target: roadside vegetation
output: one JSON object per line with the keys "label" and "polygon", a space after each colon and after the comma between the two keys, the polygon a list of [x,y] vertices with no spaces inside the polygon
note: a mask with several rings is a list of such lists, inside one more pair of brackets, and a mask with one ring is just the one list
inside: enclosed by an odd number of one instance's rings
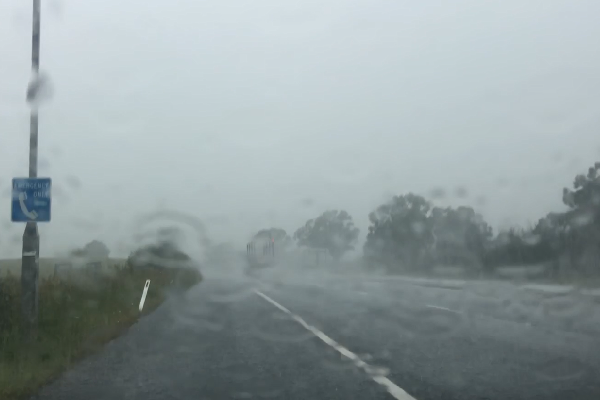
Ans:
{"label": "roadside vegetation", "polygon": [[[541,217],[536,223],[526,227],[515,226],[495,233],[477,210],[468,204],[457,207],[440,207],[435,205],[445,194],[442,190],[432,191],[429,198],[413,193],[399,194],[369,213],[369,226],[363,250],[363,264],[366,269],[374,269],[392,274],[427,276],[452,271],[464,278],[516,278],[540,282],[571,283],[591,285],[600,283],[600,162],[596,162],[588,171],[575,177],[571,189],[557,190],[557,196],[562,196],[564,208]],[[352,217],[345,210],[329,210],[309,220],[292,235],[297,246],[328,253],[333,260],[340,260],[344,254],[356,247],[359,234]],[[251,241],[256,241],[258,237],[285,238],[287,247],[291,239],[282,228],[260,230]],[[459,190],[458,196],[465,198],[467,192]]]}
{"label": "roadside vegetation", "polygon": [[[97,259],[86,266],[62,266],[52,275],[40,280],[39,291],[39,324],[35,337],[29,340],[23,335],[20,322],[20,276],[9,274],[0,278],[0,399],[7,400],[26,398],[86,356],[98,351],[104,344],[122,334],[142,316],[155,310],[166,298],[170,292],[185,290],[200,282],[201,276],[198,268],[173,243],[169,248],[170,254],[161,254],[163,243],[156,243],[145,247],[133,253],[126,263],[99,268]],[[100,242],[94,242],[86,248],[100,257],[109,256]],[[152,251],[156,257],[164,257],[160,266],[145,261],[139,256]],[[138,309],[143,287],[148,278],[151,282],[142,313]],[[177,262],[184,259],[190,262],[185,265],[168,266],[168,257],[175,257]],[[85,249],[75,252],[77,256],[86,257]]]}

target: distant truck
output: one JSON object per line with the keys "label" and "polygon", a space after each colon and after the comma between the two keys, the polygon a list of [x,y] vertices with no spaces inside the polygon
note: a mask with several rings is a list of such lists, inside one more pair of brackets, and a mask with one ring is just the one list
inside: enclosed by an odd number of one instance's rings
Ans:
{"label": "distant truck", "polygon": [[248,267],[252,269],[271,267],[274,263],[275,255],[275,243],[274,239],[268,239],[256,238],[247,244],[247,253]]}

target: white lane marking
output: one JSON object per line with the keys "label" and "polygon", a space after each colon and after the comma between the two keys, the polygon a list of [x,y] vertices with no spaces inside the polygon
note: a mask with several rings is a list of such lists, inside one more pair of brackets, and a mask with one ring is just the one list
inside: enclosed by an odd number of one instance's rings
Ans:
{"label": "white lane marking", "polygon": [[458,311],[448,308],[440,306],[432,305],[426,305],[426,307],[436,309],[442,310],[458,314],[462,312]]}
{"label": "white lane marking", "polygon": [[396,400],[417,400],[386,377],[378,375],[371,375],[374,368],[363,361],[355,354],[341,345],[321,331],[310,325],[302,318],[294,314],[288,309],[258,290],[254,290],[256,294],[280,310],[288,315],[318,338],[347,358],[353,361],[356,366],[363,369],[371,378],[374,381],[384,387]]}
{"label": "white lane marking", "polygon": [[143,308],[147,294],[150,283],[150,280],[147,280],[144,286],[142,295],[141,300],[139,306],[139,311],[141,312]]}

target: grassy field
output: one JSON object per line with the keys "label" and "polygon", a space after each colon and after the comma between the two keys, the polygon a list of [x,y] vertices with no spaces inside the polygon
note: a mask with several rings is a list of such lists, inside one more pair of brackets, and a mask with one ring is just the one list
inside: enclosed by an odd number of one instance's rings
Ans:
{"label": "grassy field", "polygon": [[[124,265],[108,265],[100,274],[80,268],[72,270],[68,277],[53,277],[54,262],[50,262],[41,267],[45,272],[40,280],[39,296],[39,327],[35,339],[29,342],[25,340],[20,328],[20,274],[6,273],[0,278],[0,399],[9,400],[25,398],[36,392],[39,387],[55,378],[83,357],[97,351],[107,342],[121,334],[144,314],[151,312],[163,302],[168,290],[185,290],[202,280],[199,271],[194,269],[148,268],[131,268]],[[137,310],[144,284],[147,279],[152,280],[142,314]]]}
{"label": "grassy field", "polygon": [[[17,259],[6,259],[0,260],[0,278],[4,277],[10,274],[14,276],[20,276],[21,262],[21,258]],[[63,260],[52,258],[39,258],[40,276],[41,279],[52,276],[54,272],[54,264],[63,262]],[[103,262],[103,267],[108,268],[117,265],[121,265],[125,263],[126,259],[111,259]]]}

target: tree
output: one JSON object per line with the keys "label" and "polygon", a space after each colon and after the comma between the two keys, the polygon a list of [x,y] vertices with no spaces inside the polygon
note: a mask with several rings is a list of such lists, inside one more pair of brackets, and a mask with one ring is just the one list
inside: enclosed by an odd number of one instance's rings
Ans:
{"label": "tree", "polygon": [[526,229],[514,228],[499,233],[493,238],[492,230],[479,214],[471,207],[446,208],[434,207],[425,198],[411,193],[401,196],[396,196],[369,214],[370,225],[363,253],[369,264],[376,262],[383,264],[391,271],[397,272],[401,269],[422,269],[434,264],[453,265],[471,268],[481,266],[491,273],[496,267],[538,265],[551,266],[545,270],[555,276],[560,272],[573,272],[579,275],[600,274],[600,162],[596,162],[586,173],[577,175],[574,180],[572,189],[564,188],[562,195],[563,202],[569,209],[565,212],[550,213]]}
{"label": "tree", "polygon": [[88,257],[96,259],[107,258],[109,257],[110,251],[104,243],[100,241],[95,240],[85,245],[84,250]]}
{"label": "tree", "polygon": [[424,263],[428,248],[433,242],[432,230],[428,218],[432,206],[424,197],[410,193],[402,196],[394,196],[389,202],[382,205],[369,214],[370,224],[366,242],[364,246],[364,252],[367,258],[387,266],[388,269],[394,270],[400,268],[415,268]]}
{"label": "tree", "polygon": [[560,272],[576,271],[582,266],[588,265],[595,266],[600,253],[598,247],[600,240],[600,181],[598,174],[600,163],[598,162],[589,168],[587,174],[580,174],[575,177],[573,184],[573,189],[564,188],[562,195],[563,203],[570,208],[565,212],[553,212],[540,219],[534,226],[528,229],[512,229],[507,232],[501,232],[493,242],[491,247],[486,254],[486,263],[490,269],[501,266],[514,265],[533,265],[546,264],[552,267],[546,271],[555,276]]}
{"label": "tree", "polygon": [[456,209],[449,208],[434,208],[430,217],[434,242],[432,249],[435,262],[445,265],[457,265],[479,269],[482,265],[487,245],[492,236],[492,230],[480,214],[476,213],[472,207],[461,206]]}
{"label": "tree", "polygon": [[575,177],[573,184],[574,189],[570,191],[567,187],[563,189],[563,203],[572,209],[591,208],[595,209],[597,211],[600,206],[600,178],[597,173],[600,169],[600,162],[596,162],[593,166],[589,168],[587,174],[580,174]]}
{"label": "tree", "polygon": [[549,213],[544,217],[539,219],[531,232],[533,240],[529,243],[535,246],[538,254],[536,259],[543,261],[560,257],[566,248],[571,228],[565,213]]}
{"label": "tree", "polygon": [[568,230],[563,236],[563,253],[568,255],[570,268],[591,271],[598,273],[598,261],[600,255],[600,177],[597,173],[600,169],[600,162],[596,162],[592,167],[588,168],[587,174],[581,174],[576,176],[573,183],[573,190],[563,188],[563,202],[571,209],[564,214]]}
{"label": "tree", "polygon": [[359,229],[355,227],[352,217],[345,210],[330,210],[325,212],[317,218],[308,220],[304,226],[296,230],[294,234],[294,238],[300,246],[304,246],[316,249],[327,249],[334,260],[339,260],[346,251],[353,250],[358,238]]}
{"label": "tree", "polygon": [[157,243],[170,246],[178,245],[182,242],[184,235],[180,228],[174,227],[162,227],[157,230],[156,235],[156,239]]}
{"label": "tree", "polygon": [[368,216],[371,223],[364,248],[364,253],[369,262],[376,262],[385,266],[391,271],[406,269],[418,270],[436,265],[470,267],[472,271],[477,271],[482,266],[485,253],[492,231],[481,215],[476,213],[472,207],[461,206],[455,209],[451,208],[432,207],[431,203],[421,196],[410,193],[406,195],[393,197],[389,202],[380,206]]}
{"label": "tree", "polygon": [[74,256],[97,260],[109,258],[110,251],[106,245],[102,242],[97,240],[93,240],[85,245],[83,248],[74,250],[70,253]]}
{"label": "tree", "polygon": [[158,268],[181,267],[188,267],[194,264],[189,256],[179,248],[179,241],[182,235],[179,229],[175,228],[161,228],[157,231],[156,242],[145,246],[131,253],[128,259],[128,264],[133,267],[140,266],[146,266]]}

